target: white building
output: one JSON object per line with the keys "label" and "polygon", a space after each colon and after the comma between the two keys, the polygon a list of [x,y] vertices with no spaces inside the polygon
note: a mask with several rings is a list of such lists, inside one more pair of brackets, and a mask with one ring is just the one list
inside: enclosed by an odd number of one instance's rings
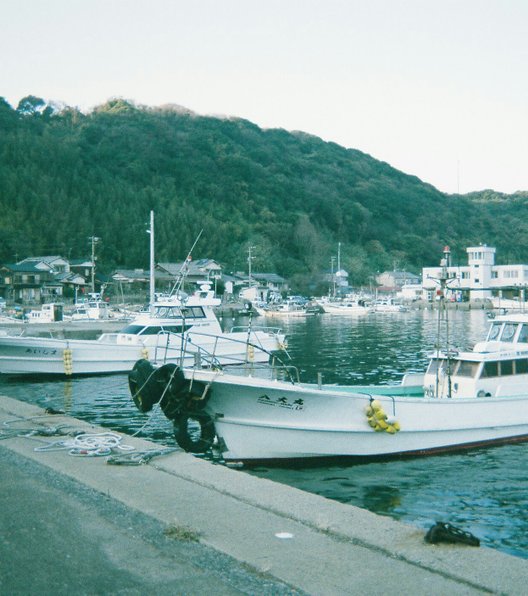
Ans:
{"label": "white building", "polygon": [[[472,301],[490,299],[495,296],[518,297],[523,290],[528,287],[528,265],[495,265],[495,248],[484,245],[474,247],[468,247],[466,251],[468,255],[468,266],[448,266],[448,274],[454,278],[448,283],[448,289],[446,298],[460,300],[464,295]],[[439,286],[437,281],[440,277],[441,266],[423,268],[422,275],[423,298],[431,300]]]}

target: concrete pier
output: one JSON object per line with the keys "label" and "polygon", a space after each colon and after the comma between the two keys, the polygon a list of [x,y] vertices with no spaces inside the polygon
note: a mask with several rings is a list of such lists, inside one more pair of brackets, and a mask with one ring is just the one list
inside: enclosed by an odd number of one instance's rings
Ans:
{"label": "concrete pier", "polygon": [[[63,415],[47,416],[41,408],[0,396],[0,593],[7,594],[203,594],[336,594],[525,594],[528,562],[487,548],[458,545],[430,545],[424,542],[424,531],[375,514],[199,459],[178,450],[137,466],[110,465],[105,457],[74,457],[66,451],[34,451],[38,447],[63,439],[56,436],[15,436],[11,430],[62,426],[90,433],[108,431]],[[122,442],[140,451],[159,450],[159,445],[122,434]]]}

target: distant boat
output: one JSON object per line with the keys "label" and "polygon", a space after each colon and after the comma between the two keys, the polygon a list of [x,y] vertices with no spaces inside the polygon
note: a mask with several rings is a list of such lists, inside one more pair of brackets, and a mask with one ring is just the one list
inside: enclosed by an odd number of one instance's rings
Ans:
{"label": "distant boat", "polygon": [[305,304],[298,304],[292,301],[275,304],[270,304],[263,307],[259,307],[253,306],[259,315],[270,317],[302,317],[311,316],[317,314],[319,311]]}
{"label": "distant boat", "polygon": [[110,319],[110,312],[108,303],[100,299],[90,299],[76,303],[75,308],[71,315],[71,321],[83,321],[106,320]]}
{"label": "distant boat", "polygon": [[528,303],[524,301],[515,299],[508,299],[497,297],[493,297],[489,299],[494,309],[503,309],[523,311],[528,311]]}
{"label": "distant boat", "polygon": [[318,302],[325,313],[340,315],[366,315],[373,311],[371,307],[364,299],[346,299],[344,300],[331,300]]}
{"label": "distant boat", "polygon": [[379,299],[374,301],[372,305],[372,310],[377,313],[388,313],[407,312],[408,308],[402,304],[397,302],[391,298],[385,299]]}
{"label": "distant boat", "polygon": [[60,303],[46,303],[39,309],[33,309],[24,315],[24,319],[29,323],[41,323],[43,324],[63,321],[64,315],[64,305]]}

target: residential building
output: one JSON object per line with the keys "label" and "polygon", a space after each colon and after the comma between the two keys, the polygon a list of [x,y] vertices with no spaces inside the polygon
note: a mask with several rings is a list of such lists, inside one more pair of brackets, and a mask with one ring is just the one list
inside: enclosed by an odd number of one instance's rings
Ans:
{"label": "residential building", "polygon": [[392,270],[394,271],[386,271],[376,276],[376,282],[380,291],[393,292],[400,292],[404,286],[419,284],[421,284],[421,276],[405,271]]}

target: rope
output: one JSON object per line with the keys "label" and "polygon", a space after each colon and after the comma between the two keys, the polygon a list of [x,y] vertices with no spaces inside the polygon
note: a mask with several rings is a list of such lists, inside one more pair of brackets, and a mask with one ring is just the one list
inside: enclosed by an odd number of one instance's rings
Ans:
{"label": "rope", "polygon": [[117,449],[125,451],[134,450],[132,446],[121,444],[122,437],[115,433],[108,432],[104,433],[86,433],[80,434],[69,440],[56,441],[40,447],[36,447],[34,451],[39,452],[67,450],[70,455],[74,456],[89,457],[110,455],[113,449]]}
{"label": "rope", "polygon": [[169,449],[152,450],[116,455],[112,455],[108,458],[106,463],[116,465],[122,465],[133,466],[148,463],[152,458],[165,455],[176,451],[180,451],[180,449],[174,448],[167,448]]}

